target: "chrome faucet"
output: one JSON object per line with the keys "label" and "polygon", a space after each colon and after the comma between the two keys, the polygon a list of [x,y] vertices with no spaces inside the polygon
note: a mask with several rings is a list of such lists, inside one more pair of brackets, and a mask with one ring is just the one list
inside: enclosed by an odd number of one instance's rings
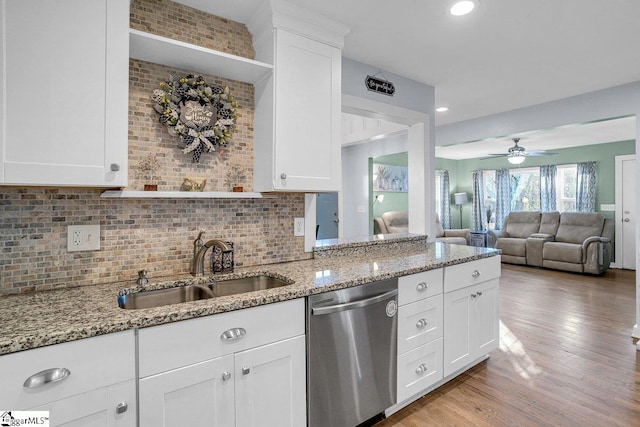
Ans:
{"label": "chrome faucet", "polygon": [[[204,260],[207,250],[214,246],[220,249],[224,253],[231,252],[234,250],[226,243],[220,240],[212,239],[205,243],[195,251],[195,244],[194,247],[194,255],[191,264],[191,274],[195,276],[204,276]],[[201,233],[197,240],[201,237]]]}

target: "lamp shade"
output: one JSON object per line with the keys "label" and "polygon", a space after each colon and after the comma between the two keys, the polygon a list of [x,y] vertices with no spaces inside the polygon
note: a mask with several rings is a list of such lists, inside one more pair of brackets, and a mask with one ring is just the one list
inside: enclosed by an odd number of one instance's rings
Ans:
{"label": "lamp shade", "polygon": [[454,196],[454,204],[457,205],[461,205],[467,203],[468,201],[467,193],[455,193]]}

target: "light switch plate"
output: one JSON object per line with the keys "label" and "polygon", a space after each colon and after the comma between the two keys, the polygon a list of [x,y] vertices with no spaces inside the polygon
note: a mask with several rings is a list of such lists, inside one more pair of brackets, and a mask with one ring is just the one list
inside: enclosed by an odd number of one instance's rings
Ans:
{"label": "light switch plate", "polygon": [[601,204],[600,207],[600,211],[603,212],[611,211],[615,211],[615,204]]}
{"label": "light switch plate", "polygon": [[304,224],[304,218],[294,218],[294,236],[304,236],[305,227]]}
{"label": "light switch plate", "polygon": [[89,251],[100,250],[100,224],[89,224],[87,225],[69,225],[67,231],[67,248],[68,252],[83,251]]}

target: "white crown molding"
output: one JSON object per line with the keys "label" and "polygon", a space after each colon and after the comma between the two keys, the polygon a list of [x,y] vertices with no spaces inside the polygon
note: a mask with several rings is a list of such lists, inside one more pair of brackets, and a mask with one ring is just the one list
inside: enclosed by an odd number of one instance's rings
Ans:
{"label": "white crown molding", "polygon": [[255,12],[246,25],[255,39],[259,39],[270,33],[273,28],[280,28],[330,45],[340,49],[344,48],[344,37],[352,30],[347,25],[330,19],[284,0],[266,0]]}

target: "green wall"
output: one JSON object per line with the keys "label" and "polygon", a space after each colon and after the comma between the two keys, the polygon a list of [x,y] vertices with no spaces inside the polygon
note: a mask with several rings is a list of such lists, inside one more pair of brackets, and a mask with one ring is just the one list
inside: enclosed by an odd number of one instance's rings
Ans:
{"label": "green wall", "polygon": [[[436,169],[449,169],[450,179],[450,188],[451,194],[459,192],[467,192],[470,200],[472,193],[471,172],[475,170],[493,170],[503,168],[515,169],[519,167],[526,168],[552,164],[560,165],[588,161],[596,161],[596,211],[598,211],[601,204],[615,204],[615,156],[635,153],[635,140],[626,141],[555,150],[559,155],[552,157],[527,157],[522,164],[517,166],[509,164],[506,158],[497,158],[484,160],[478,159],[458,160],[460,161],[436,158]],[[471,228],[471,204],[463,205],[463,228]],[[452,204],[452,224],[459,224],[459,209]],[[603,216],[607,218],[613,218],[613,212],[602,212]]]}

